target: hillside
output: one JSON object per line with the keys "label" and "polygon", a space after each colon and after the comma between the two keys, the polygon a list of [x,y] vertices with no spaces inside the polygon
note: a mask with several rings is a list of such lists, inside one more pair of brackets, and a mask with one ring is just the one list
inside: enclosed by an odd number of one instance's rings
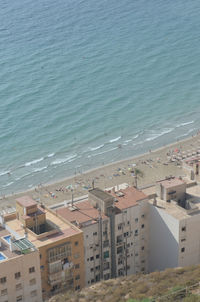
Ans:
{"label": "hillside", "polygon": [[155,272],[148,275],[134,275],[106,281],[99,282],[93,286],[86,288],[79,292],[67,293],[60,294],[51,298],[49,302],[101,302],[134,302],[143,301],[141,302],[160,301],[162,302],[167,301],[175,302],[173,301],[195,302],[200,301],[200,297],[198,294],[200,291],[199,283],[200,279],[200,266],[175,269],[168,269],[163,272]]}

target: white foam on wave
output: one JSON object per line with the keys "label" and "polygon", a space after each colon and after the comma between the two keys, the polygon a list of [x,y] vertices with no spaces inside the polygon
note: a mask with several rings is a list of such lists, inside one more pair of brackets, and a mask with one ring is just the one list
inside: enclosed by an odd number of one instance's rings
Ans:
{"label": "white foam on wave", "polygon": [[43,166],[45,167],[36,168],[32,171],[34,172],[40,172],[48,168],[46,167],[48,166]]}
{"label": "white foam on wave", "polygon": [[115,148],[112,148],[108,150],[97,153],[90,155],[88,155],[88,158],[93,157],[107,153],[115,150],[119,148],[117,147],[113,147]]}
{"label": "white foam on wave", "polygon": [[7,187],[13,184],[15,182],[10,182],[6,184],[1,187]]}
{"label": "white foam on wave", "polygon": [[102,144],[96,147],[90,147],[90,149],[89,147],[90,151],[95,151],[104,147],[104,144]]}
{"label": "white foam on wave", "polygon": [[2,171],[1,173],[0,171],[0,176],[3,176],[7,174],[10,174],[10,171]]}
{"label": "white foam on wave", "polygon": [[144,140],[146,141],[151,141],[157,139],[159,137],[169,133],[173,131],[175,129],[173,128],[167,128],[169,129],[164,129],[162,132],[153,134],[149,137]]}
{"label": "white foam on wave", "polygon": [[115,138],[108,141],[111,143],[115,142],[121,139],[121,136]]}
{"label": "white foam on wave", "polygon": [[194,121],[190,121],[188,122],[184,122],[180,124],[179,124],[175,127],[178,128],[184,126],[189,125],[194,123]]}
{"label": "white foam on wave", "polygon": [[72,155],[65,158],[57,159],[55,161],[51,162],[51,165],[58,165],[63,163],[72,161],[73,158],[74,160],[77,156],[77,154]]}
{"label": "white foam on wave", "polygon": [[35,164],[44,160],[44,158],[42,156],[41,158],[25,163],[25,165],[23,166],[27,167]]}
{"label": "white foam on wave", "polygon": [[179,138],[184,137],[188,135],[195,130],[195,128],[191,128],[193,129],[190,129],[185,133],[179,136]]}
{"label": "white foam on wave", "polygon": [[55,154],[56,153],[51,153],[46,156],[49,158],[50,158],[54,156]]}

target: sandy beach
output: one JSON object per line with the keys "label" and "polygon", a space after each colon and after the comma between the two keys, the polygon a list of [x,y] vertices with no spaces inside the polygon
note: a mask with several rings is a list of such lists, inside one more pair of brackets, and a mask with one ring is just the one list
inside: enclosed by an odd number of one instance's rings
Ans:
{"label": "sandy beach", "polygon": [[23,195],[30,195],[34,200],[39,201],[48,206],[72,199],[72,191],[74,199],[80,196],[87,195],[88,189],[92,188],[92,182],[94,182],[94,186],[102,188],[102,189],[123,183],[127,183],[130,185],[135,185],[134,168],[137,168],[143,172],[143,176],[138,178],[138,187],[141,188],[153,184],[157,181],[171,175],[176,176],[184,176],[181,166],[180,160],[175,159],[178,158],[184,154],[184,158],[196,152],[200,149],[200,134],[198,133],[197,135],[154,150],[149,150],[149,152],[136,157],[130,158],[110,164],[88,171],[82,174],[80,174],[49,184],[40,184],[35,189],[7,196],[0,196],[0,209],[5,210],[10,207],[14,207],[16,198]]}

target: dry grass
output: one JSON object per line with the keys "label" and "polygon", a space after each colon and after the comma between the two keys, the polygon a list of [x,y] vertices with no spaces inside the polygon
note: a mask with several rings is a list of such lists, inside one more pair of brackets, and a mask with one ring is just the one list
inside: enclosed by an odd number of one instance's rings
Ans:
{"label": "dry grass", "polygon": [[[196,266],[194,267],[176,269],[168,269],[163,272],[155,272],[148,275],[136,275],[105,281],[103,281],[81,291],[72,294],[68,293],[58,295],[50,299],[49,302],[92,302],[96,301],[101,302],[125,302],[133,300],[134,301],[141,301],[146,298],[152,299],[159,301],[161,296],[173,293],[172,297],[168,297],[166,301],[180,301],[178,291],[179,290],[186,287],[200,282],[200,266]],[[181,301],[188,302],[195,302],[200,301],[200,296],[190,294],[181,300]]]}

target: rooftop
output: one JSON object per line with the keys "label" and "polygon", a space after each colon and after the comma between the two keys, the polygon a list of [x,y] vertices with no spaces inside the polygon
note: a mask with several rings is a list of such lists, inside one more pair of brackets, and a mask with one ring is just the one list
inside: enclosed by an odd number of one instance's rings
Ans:
{"label": "rooftop", "polygon": [[159,181],[156,182],[162,184],[163,187],[168,188],[169,188],[180,185],[185,183],[182,179],[174,177],[166,179]]}
{"label": "rooftop", "polygon": [[111,199],[112,201],[112,196],[108,193],[98,188],[94,188],[94,189],[89,190],[89,193],[93,194],[93,195],[102,200],[105,202],[108,202],[109,200],[109,203]]}
{"label": "rooftop", "polygon": [[16,198],[17,203],[24,207],[27,207],[25,208],[36,206],[37,204],[31,197],[27,196],[23,196],[21,197],[17,199]]}
{"label": "rooftop", "polygon": [[[3,254],[5,257],[4,261],[5,260],[9,259],[14,258],[22,254],[22,253],[25,249],[27,250],[34,247],[32,244],[25,247],[25,245],[21,246],[20,242],[25,242],[25,244],[31,244],[25,238],[17,240],[16,239],[14,244],[18,250],[14,251],[11,251],[10,246],[9,239],[11,238],[11,234],[5,229],[0,226],[0,254]],[[16,242],[16,246],[15,244]],[[1,260],[0,262],[1,264]]]}
{"label": "rooftop", "polygon": [[[27,229],[27,239],[32,243],[33,243],[36,248],[55,242],[67,237],[70,237],[77,234],[81,232],[79,229],[72,225],[68,222],[58,216],[52,211],[46,208],[45,210],[46,214],[46,223],[50,225],[49,231],[43,232],[38,235],[29,229]],[[6,222],[7,226],[19,234],[19,236],[24,237],[25,231],[22,224],[21,223],[17,218],[13,218]]]}
{"label": "rooftop", "polygon": [[115,192],[111,191],[112,196],[118,201],[116,203],[115,201],[115,205],[118,209],[122,210],[137,205],[139,201],[146,199],[147,199],[147,195],[146,195],[141,191],[133,187],[128,187],[128,188],[121,190],[118,191],[114,193]]}
{"label": "rooftop", "polygon": [[[82,201],[84,202],[77,203],[76,206],[72,207],[67,207],[56,210],[57,213],[65,219],[69,220],[72,223],[77,222],[77,224],[90,223],[90,224],[95,223],[97,218],[98,220],[99,214],[98,210],[91,205],[88,201]],[[103,218],[106,218],[105,214],[104,216],[103,214]]]}

